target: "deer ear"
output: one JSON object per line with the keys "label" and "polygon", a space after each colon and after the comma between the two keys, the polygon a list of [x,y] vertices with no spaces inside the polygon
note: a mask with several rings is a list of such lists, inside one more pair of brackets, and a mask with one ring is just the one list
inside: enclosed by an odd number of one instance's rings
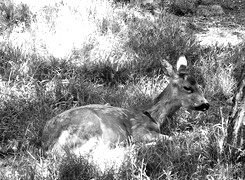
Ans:
{"label": "deer ear", "polygon": [[177,71],[179,71],[180,67],[183,66],[187,67],[187,61],[185,56],[180,56],[177,62]]}
{"label": "deer ear", "polygon": [[170,77],[174,77],[175,75],[175,73],[173,67],[169,62],[164,59],[161,61],[162,67],[163,65],[164,74]]}
{"label": "deer ear", "polygon": [[177,71],[178,75],[183,76],[187,74],[188,74],[187,71],[187,61],[185,56],[180,56],[177,62],[176,68],[177,66]]}

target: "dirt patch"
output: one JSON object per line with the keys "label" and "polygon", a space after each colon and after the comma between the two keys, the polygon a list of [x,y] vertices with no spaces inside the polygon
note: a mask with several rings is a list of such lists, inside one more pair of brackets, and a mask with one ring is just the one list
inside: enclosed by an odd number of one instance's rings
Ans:
{"label": "dirt patch", "polygon": [[235,46],[245,41],[245,29],[236,29],[221,27],[216,27],[212,28],[208,28],[208,30],[204,33],[197,33],[196,36],[197,40],[200,41],[200,45],[203,46],[212,46],[216,45],[221,46],[226,46],[230,45]]}

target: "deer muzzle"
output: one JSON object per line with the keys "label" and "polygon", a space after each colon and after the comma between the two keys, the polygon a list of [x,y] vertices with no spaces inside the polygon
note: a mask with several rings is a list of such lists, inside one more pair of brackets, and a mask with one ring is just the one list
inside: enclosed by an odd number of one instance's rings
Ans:
{"label": "deer muzzle", "polygon": [[210,106],[209,103],[203,103],[200,105],[193,108],[195,109],[193,110],[204,111],[208,110]]}

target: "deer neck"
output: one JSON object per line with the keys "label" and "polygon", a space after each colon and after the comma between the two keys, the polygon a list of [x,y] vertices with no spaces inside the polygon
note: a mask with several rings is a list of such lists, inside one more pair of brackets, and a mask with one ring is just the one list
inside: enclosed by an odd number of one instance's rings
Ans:
{"label": "deer neck", "polygon": [[171,93],[171,87],[166,87],[166,88],[156,99],[153,105],[147,111],[156,122],[160,125],[162,125],[167,118],[171,118],[174,114],[174,113],[180,109],[181,105],[180,101]]}

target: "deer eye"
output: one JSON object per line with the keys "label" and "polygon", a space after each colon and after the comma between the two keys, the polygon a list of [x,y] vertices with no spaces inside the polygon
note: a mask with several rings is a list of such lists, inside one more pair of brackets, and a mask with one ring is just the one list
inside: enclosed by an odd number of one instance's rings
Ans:
{"label": "deer eye", "polygon": [[183,89],[189,93],[193,93],[193,89],[190,87],[184,86]]}

